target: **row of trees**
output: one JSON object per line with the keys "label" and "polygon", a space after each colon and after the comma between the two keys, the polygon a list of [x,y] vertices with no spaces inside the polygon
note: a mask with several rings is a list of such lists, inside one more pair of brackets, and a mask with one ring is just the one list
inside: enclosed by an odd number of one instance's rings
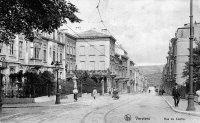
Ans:
{"label": "row of trees", "polygon": [[[77,86],[79,93],[91,93],[95,86],[96,90],[97,88],[98,93],[101,93],[102,89],[101,91],[101,83],[97,81],[97,78],[93,76],[94,77],[88,76],[90,75],[86,72],[82,71],[74,71],[74,73],[78,79],[77,80]],[[70,79],[65,80],[67,81],[62,81],[61,83],[62,91],[61,89],[61,94],[71,94],[73,89],[74,89],[73,81],[70,77]],[[99,79],[103,79],[102,77]]]}
{"label": "row of trees", "polygon": [[[15,94],[13,88],[17,86],[16,85],[18,86],[17,92],[17,96],[20,97],[35,97],[47,95],[49,96],[55,92],[55,80],[54,76],[51,72],[47,71],[36,73],[38,72],[27,71],[23,74],[22,70],[17,73],[13,73],[9,75],[12,91],[10,96],[13,97]],[[24,82],[22,84],[22,78],[24,78]]]}
{"label": "row of trees", "polygon": [[[48,71],[40,72],[39,73],[35,71],[27,71],[24,73],[21,71],[20,71],[16,73],[13,73],[9,75],[11,88],[12,90],[8,96],[11,97],[17,96],[18,97],[36,97],[49,95],[48,96],[55,94],[56,88],[56,83],[55,79],[54,74]],[[79,71],[80,72],[76,71],[74,73],[77,77],[77,86],[80,94],[81,93],[91,93],[95,86],[96,90],[97,88],[98,93],[101,93],[101,82],[98,80],[105,79],[104,77],[100,77],[98,78],[94,76],[89,76],[89,74],[87,72]],[[72,93],[72,92],[74,88],[74,84],[72,78],[68,78],[70,79],[63,80],[59,80],[59,82],[61,86],[61,91],[60,89],[61,95],[73,94]],[[16,88],[17,86],[17,92],[15,92]],[[24,83],[23,81],[24,78]]]}

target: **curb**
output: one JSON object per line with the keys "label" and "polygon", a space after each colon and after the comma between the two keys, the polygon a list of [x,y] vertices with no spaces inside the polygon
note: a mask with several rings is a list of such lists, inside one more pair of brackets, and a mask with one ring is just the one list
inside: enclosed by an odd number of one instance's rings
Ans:
{"label": "curb", "polygon": [[71,101],[73,102],[69,102],[65,103],[67,102],[58,104],[44,105],[36,105],[22,106],[6,106],[1,108],[23,108],[36,107],[54,107],[59,106],[68,105],[72,104],[85,102],[89,100],[83,100],[81,101],[76,101],[78,102]]}
{"label": "curb", "polygon": [[200,113],[199,112],[185,111],[179,110],[174,107],[162,96],[161,96],[170,107],[172,110],[178,113],[186,114],[200,117]]}
{"label": "curb", "polygon": [[[2,107],[5,108],[23,108],[36,107],[54,107],[58,106],[69,105],[77,103],[81,103],[89,101],[87,100],[83,100],[85,101],[73,102],[62,104],[58,104],[50,105],[44,106],[46,105],[42,106],[29,106],[15,107]],[[25,113],[17,113],[15,114],[9,115],[1,117],[0,116],[0,120],[2,120],[10,117],[14,117],[19,115],[23,115]]]}

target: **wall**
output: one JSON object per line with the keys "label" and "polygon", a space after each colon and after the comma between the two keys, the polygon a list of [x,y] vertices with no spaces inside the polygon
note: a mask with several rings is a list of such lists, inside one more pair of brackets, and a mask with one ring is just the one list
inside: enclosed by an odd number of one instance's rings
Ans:
{"label": "wall", "polygon": [[[76,54],[77,69],[80,70],[107,70],[109,68],[110,64],[110,40],[108,39],[87,39],[83,40],[79,39],[77,41],[76,47],[77,51]],[[104,45],[105,47],[104,55],[101,53],[104,51],[101,51],[100,46],[100,45]],[[105,64],[104,68],[100,67],[100,62],[103,61],[105,62]],[[92,68],[90,60],[95,62],[95,64],[94,68]],[[84,47],[83,46],[85,47],[84,51],[85,51],[84,55],[83,52],[80,47]],[[81,61],[83,61],[85,62],[85,66],[81,65]],[[90,45],[92,45],[96,48],[95,49],[91,48]]]}

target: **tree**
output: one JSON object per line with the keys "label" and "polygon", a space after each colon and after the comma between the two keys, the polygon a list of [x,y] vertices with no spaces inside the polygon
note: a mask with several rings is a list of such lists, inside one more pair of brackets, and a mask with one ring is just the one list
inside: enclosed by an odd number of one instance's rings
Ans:
{"label": "tree", "polygon": [[26,97],[28,97],[30,95],[33,97],[45,96],[46,95],[50,96],[51,93],[52,95],[55,91],[55,83],[54,79],[55,79],[54,75],[50,72],[49,71],[45,71],[41,73],[40,71],[39,75],[37,72],[33,72],[27,71],[24,74],[24,78],[25,76],[26,80],[24,84],[24,90],[23,88]]}
{"label": "tree", "polygon": [[[200,89],[200,61],[199,63],[200,59],[200,44],[197,44],[197,48],[196,46],[193,50],[193,72],[194,88],[194,93],[197,92],[195,91]],[[186,62],[185,67],[183,73],[183,77],[187,77],[186,84],[186,93],[190,92],[189,91],[189,62]]]}
{"label": "tree", "polygon": [[55,79],[54,75],[49,71],[45,71],[42,73],[40,73],[40,75],[42,79],[42,86],[43,84],[42,88],[43,92],[41,93],[45,93],[43,94],[50,96],[55,90],[55,83],[54,79]]}
{"label": "tree", "polygon": [[15,38],[15,34],[19,34],[21,33],[25,35],[25,39],[32,41],[33,41],[34,37],[34,33],[33,32],[34,30],[39,31],[51,33],[56,29],[63,25],[61,24],[67,23],[67,20],[73,23],[76,22],[80,22],[81,20],[74,14],[78,12],[78,10],[75,5],[71,3],[64,0],[0,0],[0,10],[1,8],[0,15],[0,42],[9,43],[9,41]]}

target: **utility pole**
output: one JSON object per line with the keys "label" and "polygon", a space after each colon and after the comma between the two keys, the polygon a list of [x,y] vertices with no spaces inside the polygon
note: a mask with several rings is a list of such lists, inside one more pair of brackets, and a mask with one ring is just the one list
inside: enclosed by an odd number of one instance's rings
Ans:
{"label": "utility pole", "polygon": [[189,64],[189,89],[188,102],[188,106],[186,110],[189,111],[195,111],[194,103],[194,99],[193,86],[193,44],[194,34],[193,19],[193,0],[190,0],[190,39],[189,37],[190,41],[190,49]]}

